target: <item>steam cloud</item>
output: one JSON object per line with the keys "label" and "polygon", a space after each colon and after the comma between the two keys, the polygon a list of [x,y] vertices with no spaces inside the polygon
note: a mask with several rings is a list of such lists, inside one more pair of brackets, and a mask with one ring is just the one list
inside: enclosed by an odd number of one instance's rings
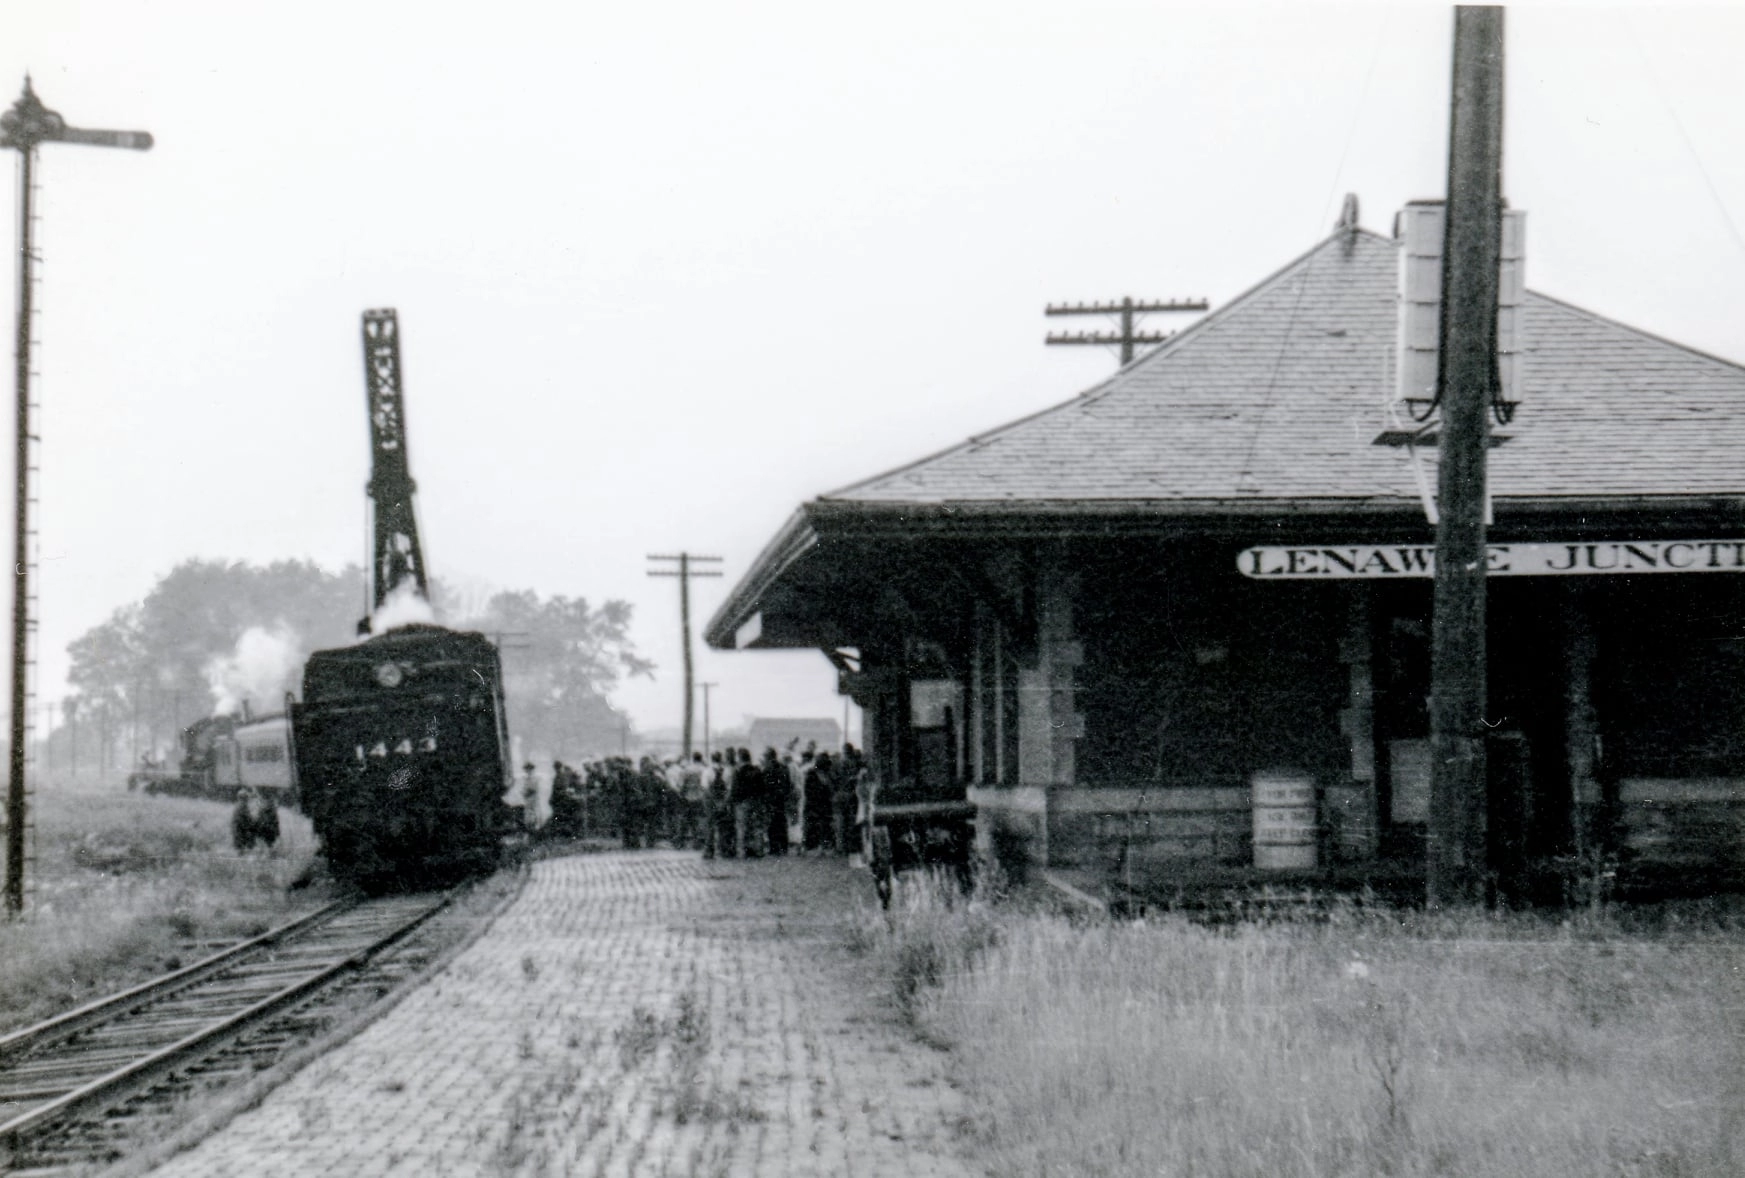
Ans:
{"label": "steam cloud", "polygon": [[408,580],[389,593],[381,608],[373,613],[371,620],[373,634],[381,634],[397,627],[416,623],[437,624],[436,615],[429,602],[419,596],[413,583]]}
{"label": "steam cloud", "polygon": [[239,713],[245,700],[258,712],[275,711],[287,690],[293,689],[305,659],[302,644],[293,630],[282,622],[269,630],[258,626],[247,629],[240,637],[232,654],[213,659],[206,667],[207,678],[216,699],[214,715]]}

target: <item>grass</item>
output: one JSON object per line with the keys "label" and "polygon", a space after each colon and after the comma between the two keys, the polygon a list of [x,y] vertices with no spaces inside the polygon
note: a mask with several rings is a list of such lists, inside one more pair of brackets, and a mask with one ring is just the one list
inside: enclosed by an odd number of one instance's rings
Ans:
{"label": "grass", "polygon": [[905,877],[893,897],[893,905],[888,913],[863,906],[848,933],[850,951],[871,955],[885,971],[887,985],[901,1013],[918,1032],[926,1033],[930,1023],[921,1017],[924,1006],[948,980],[961,974],[999,942],[1002,929],[1012,923],[1012,913],[995,914],[995,888],[983,883],[974,895],[965,896],[951,878],[942,874]]}
{"label": "grass", "polygon": [[1020,1175],[1324,1176],[1329,1175],[1689,1176],[1745,1174],[1745,924],[1738,909],[1583,914],[1564,922],[1528,915],[1441,917],[1345,904],[1311,917],[1205,927],[1174,918],[1148,922],[1089,922],[962,899],[949,884],[907,881],[893,914],[863,913],[855,940],[885,967],[894,998],[925,1037],[950,1047],[976,1110],[972,1132],[993,1173]]}
{"label": "grass", "polygon": [[[722,1124],[733,1134],[767,1120],[766,1113],[718,1074],[720,1060],[713,1051],[714,1033],[706,1000],[693,988],[680,991],[666,1015],[638,1004],[608,1035],[579,1021],[564,1039],[562,1048],[542,1052],[531,1044],[522,1052],[516,1085],[497,1124],[480,1127],[479,1144],[486,1146],[485,1172],[504,1175],[556,1175],[643,1172],[647,1148],[658,1137],[645,1134],[630,1142],[631,1122],[643,1115],[670,1122],[675,1133],[688,1125]],[[693,1140],[690,1150],[651,1162],[648,1173],[710,1175],[728,1172],[720,1147]],[[616,1070],[606,1063],[615,1056]]]}
{"label": "grass", "polygon": [[291,892],[288,885],[308,873],[316,844],[306,821],[292,811],[282,811],[282,835],[275,849],[239,855],[230,846],[230,808],[220,803],[51,784],[40,787],[34,798],[34,860],[26,863],[27,903],[22,919],[0,922],[0,1029],[13,1029],[205,956],[215,945],[258,933],[330,898],[320,889]]}

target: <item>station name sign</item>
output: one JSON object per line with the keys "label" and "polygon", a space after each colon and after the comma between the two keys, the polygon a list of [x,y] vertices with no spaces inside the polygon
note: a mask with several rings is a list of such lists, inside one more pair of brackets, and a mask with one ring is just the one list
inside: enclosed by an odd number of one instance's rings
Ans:
{"label": "station name sign", "polygon": [[[1556,576],[1720,572],[1745,572],[1745,540],[1677,540],[1553,543],[1492,544],[1487,547],[1487,576]],[[1238,553],[1237,566],[1242,575],[1257,579],[1375,579],[1428,577],[1434,574],[1434,545],[1311,545],[1253,547]]]}

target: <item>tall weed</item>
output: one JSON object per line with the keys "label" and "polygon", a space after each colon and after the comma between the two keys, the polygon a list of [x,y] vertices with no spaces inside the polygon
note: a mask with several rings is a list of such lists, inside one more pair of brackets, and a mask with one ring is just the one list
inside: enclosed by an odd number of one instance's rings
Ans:
{"label": "tall weed", "polygon": [[862,915],[856,937],[889,962],[894,996],[927,1037],[953,1045],[993,1170],[1004,1174],[1237,1175],[1729,1175],[1745,1172],[1745,948],[1734,921],[1585,915],[1566,923],[1524,915],[1433,915],[1335,903],[1299,918],[1208,927],[1178,919],[1091,923],[962,903],[943,893],[926,893],[879,928]]}
{"label": "tall weed", "polygon": [[318,901],[316,896],[287,894],[289,884],[307,871],[315,841],[306,821],[286,810],[279,844],[271,851],[239,855],[230,847],[229,807],[214,802],[45,785],[37,793],[33,812],[35,857],[27,866],[28,903],[22,918],[0,924],[0,1028],[17,1027],[193,959],[211,942],[234,940],[261,931]]}
{"label": "tall weed", "polygon": [[872,954],[888,975],[888,985],[901,1013],[918,1027],[923,1008],[939,987],[968,968],[976,958],[999,941],[999,924],[985,884],[966,895],[951,872],[919,872],[902,878],[888,911],[864,905],[856,914],[849,936],[850,949]]}

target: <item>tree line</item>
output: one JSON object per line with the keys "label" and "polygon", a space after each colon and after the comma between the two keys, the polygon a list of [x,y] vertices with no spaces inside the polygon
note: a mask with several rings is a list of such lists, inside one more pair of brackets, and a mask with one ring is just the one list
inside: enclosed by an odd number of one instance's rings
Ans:
{"label": "tree line", "polygon": [[[248,709],[256,715],[283,710],[285,692],[299,693],[302,664],[311,651],[353,643],[366,600],[365,573],[355,564],[333,573],[310,561],[289,560],[263,565],[191,558],[164,575],[141,601],[129,603],[70,643],[69,693],[38,731],[53,730],[38,758],[50,777],[124,774],[146,754],[179,758],[179,730],[202,717]],[[610,693],[623,676],[652,673],[653,664],[637,655],[630,633],[632,606],[616,599],[592,606],[586,599],[511,590],[466,597],[438,579],[430,586],[437,617],[451,628],[480,631],[498,642],[502,652],[510,725],[527,754],[579,760],[617,749],[629,722],[610,702]]]}

